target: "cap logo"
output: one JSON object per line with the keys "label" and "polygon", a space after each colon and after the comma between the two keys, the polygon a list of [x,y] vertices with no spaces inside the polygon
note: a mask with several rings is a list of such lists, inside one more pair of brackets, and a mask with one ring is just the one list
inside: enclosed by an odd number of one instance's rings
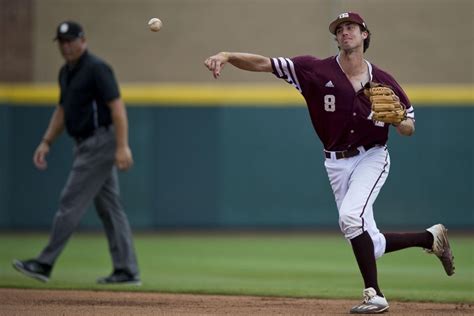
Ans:
{"label": "cap logo", "polygon": [[66,33],[68,31],[69,27],[70,26],[66,23],[62,23],[64,24],[61,24],[60,29],[59,29],[61,33]]}
{"label": "cap logo", "polygon": [[349,17],[349,13],[343,13],[339,15],[338,18],[339,19],[348,18]]}

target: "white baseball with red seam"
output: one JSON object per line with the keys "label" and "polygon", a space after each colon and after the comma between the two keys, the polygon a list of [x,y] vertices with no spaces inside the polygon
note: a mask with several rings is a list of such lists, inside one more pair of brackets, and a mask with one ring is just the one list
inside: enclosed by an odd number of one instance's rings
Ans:
{"label": "white baseball with red seam", "polygon": [[162,28],[163,24],[161,20],[157,18],[151,18],[148,23],[149,29],[154,32],[158,32]]}

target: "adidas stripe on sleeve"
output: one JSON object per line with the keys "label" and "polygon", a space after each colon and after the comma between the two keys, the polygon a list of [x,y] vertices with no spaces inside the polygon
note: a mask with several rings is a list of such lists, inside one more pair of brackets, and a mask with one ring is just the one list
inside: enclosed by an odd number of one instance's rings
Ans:
{"label": "adidas stripe on sleeve", "polygon": [[407,110],[407,117],[410,118],[414,120],[415,118],[414,108],[411,105]]}
{"label": "adidas stripe on sleeve", "polygon": [[294,86],[302,94],[302,90],[297,77],[293,61],[289,58],[277,57],[279,58],[271,58],[271,62],[273,70],[273,72],[278,78],[286,80],[290,84]]}

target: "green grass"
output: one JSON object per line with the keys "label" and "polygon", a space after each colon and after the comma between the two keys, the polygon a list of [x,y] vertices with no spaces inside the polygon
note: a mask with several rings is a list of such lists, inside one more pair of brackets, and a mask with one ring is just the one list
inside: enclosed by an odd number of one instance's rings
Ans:
{"label": "green grass", "polygon": [[[10,266],[13,258],[26,259],[37,255],[47,241],[47,234],[0,234],[0,287],[59,289],[119,290],[248,295],[358,299],[361,295],[363,284],[349,244],[340,235],[318,234],[295,235],[291,234],[264,234],[260,235],[242,234],[156,234],[137,234],[135,240],[143,284],[141,287],[99,286],[94,283],[96,278],[110,273],[111,267],[105,236],[101,234],[75,234],[56,264],[50,282],[45,284],[21,275]],[[456,260],[456,275],[448,278],[437,258],[423,253],[420,249],[414,248],[386,255],[378,260],[379,282],[385,294],[392,300],[450,302],[474,302],[474,236],[454,236],[450,238]]]}

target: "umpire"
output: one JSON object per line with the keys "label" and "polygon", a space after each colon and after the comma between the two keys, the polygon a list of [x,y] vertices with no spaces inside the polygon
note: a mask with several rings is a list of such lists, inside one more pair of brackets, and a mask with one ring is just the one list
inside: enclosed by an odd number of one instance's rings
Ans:
{"label": "umpire", "polygon": [[97,282],[103,284],[129,284],[140,285],[140,279],[130,226],[120,200],[117,169],[126,170],[132,166],[133,162],[131,151],[128,143],[128,120],[123,101],[120,97],[119,88],[111,67],[102,60],[88,52],[87,45],[82,26],[75,22],[67,21],[58,25],[55,39],[65,62],[59,73],[60,101],[51,118],[47,129],[33,156],[34,166],[43,171],[47,168],[46,157],[54,140],[66,129],[68,134],[75,140],[73,165],[60,197],[59,208],[54,219],[49,242],[37,258],[23,261],[13,260],[13,267],[24,274],[44,282],[48,281],[55,262],[92,201],[105,229],[113,264],[113,271],[110,276],[99,278]]}

